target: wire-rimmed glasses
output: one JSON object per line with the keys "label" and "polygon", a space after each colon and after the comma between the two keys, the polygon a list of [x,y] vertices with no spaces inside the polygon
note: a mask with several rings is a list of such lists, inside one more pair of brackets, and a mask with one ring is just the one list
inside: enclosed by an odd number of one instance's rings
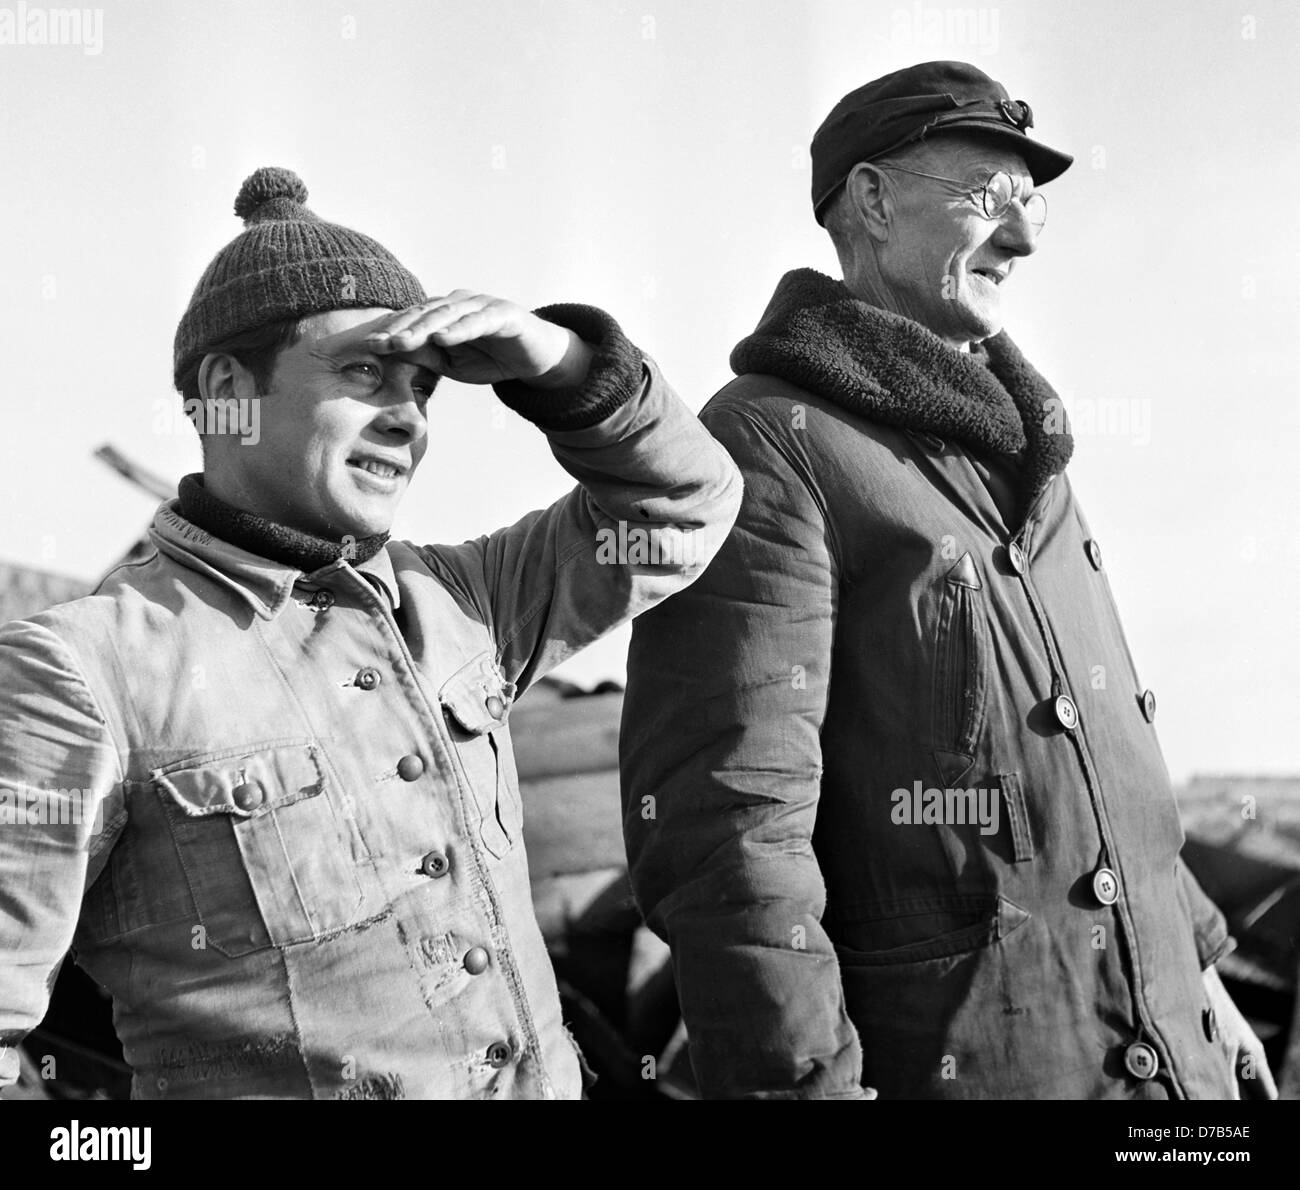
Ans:
{"label": "wire-rimmed glasses", "polygon": [[[969,194],[979,193],[981,209],[987,218],[996,219],[1002,216],[1016,197],[1014,179],[1005,171],[996,171],[982,185],[974,186],[968,181],[932,174],[888,163],[874,163],[878,168],[902,172],[949,183],[961,188]],[[1043,229],[1046,219],[1046,198],[1036,190],[1021,201],[1027,218],[1036,233]]]}

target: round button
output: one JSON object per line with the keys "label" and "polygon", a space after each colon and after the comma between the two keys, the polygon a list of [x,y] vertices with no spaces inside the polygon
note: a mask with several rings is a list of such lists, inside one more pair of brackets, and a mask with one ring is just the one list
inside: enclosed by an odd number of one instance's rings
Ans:
{"label": "round button", "polygon": [[1100,571],[1102,567],[1101,552],[1098,542],[1094,539],[1089,539],[1086,544],[1086,552],[1091,563],[1096,570]]}
{"label": "round button", "polygon": [[1024,574],[1026,567],[1026,559],[1023,551],[1019,543],[1012,541],[1008,547],[1008,559],[1013,570],[1018,574]]}
{"label": "round button", "polygon": [[1141,709],[1145,719],[1150,723],[1154,721],[1156,706],[1156,699],[1152,690],[1148,689],[1140,696]]}
{"label": "round button", "polygon": [[494,1042],[487,1048],[486,1059],[489,1065],[495,1068],[500,1068],[506,1065],[511,1059],[512,1054],[511,1047],[506,1042]]}
{"label": "round button", "polygon": [[1111,869],[1102,867],[1095,872],[1092,879],[1092,889],[1097,900],[1103,905],[1112,905],[1118,900],[1119,888],[1117,876]]}
{"label": "round button", "polygon": [[1054,713],[1059,724],[1066,730],[1072,730],[1077,726],[1079,717],[1076,705],[1069,696],[1061,695],[1054,700]]}
{"label": "round button", "polygon": [[240,809],[246,811],[252,811],[261,805],[266,798],[260,785],[256,782],[245,782],[235,787],[232,792],[232,797],[236,806]]}
{"label": "round button", "polygon": [[312,606],[319,610],[327,610],[332,607],[335,601],[335,597],[331,591],[322,589],[317,591],[313,596],[310,602]]}
{"label": "round button", "polygon": [[450,869],[450,861],[444,853],[437,851],[432,851],[423,857],[421,864],[421,870],[426,876],[438,878],[447,874]]}
{"label": "round button", "polygon": [[424,773],[425,763],[419,755],[409,754],[400,759],[397,766],[398,775],[404,780],[409,782],[417,780]]}
{"label": "round button", "polygon": [[382,675],[378,670],[372,667],[365,667],[358,672],[355,679],[355,684],[363,690],[373,690],[382,682]]}
{"label": "round button", "polygon": [[1219,1029],[1214,1007],[1208,1007],[1203,1011],[1202,1018],[1203,1028],[1207,1041],[1213,1043],[1219,1039]]}
{"label": "round button", "polygon": [[1135,1042],[1126,1049],[1124,1056],[1124,1063],[1126,1068],[1134,1077],[1145,1080],[1154,1076],[1158,1069],[1158,1058],[1153,1048],[1145,1042]]}
{"label": "round button", "polygon": [[485,706],[489,714],[495,719],[499,720],[503,718],[506,709],[504,701],[498,695],[490,695],[486,700]]}
{"label": "round button", "polygon": [[472,975],[479,975],[489,967],[489,954],[484,948],[475,946],[464,955],[463,964],[466,971]]}

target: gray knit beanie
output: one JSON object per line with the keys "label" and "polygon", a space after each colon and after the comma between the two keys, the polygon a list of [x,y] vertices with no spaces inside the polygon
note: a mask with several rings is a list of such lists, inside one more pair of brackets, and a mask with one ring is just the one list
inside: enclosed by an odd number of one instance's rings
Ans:
{"label": "gray knit beanie", "polygon": [[304,206],[309,192],[294,172],[273,166],[257,169],[241,186],[233,211],[244,220],[246,229],[217,254],[203,274],[178,327],[174,344],[174,380],[179,390],[183,374],[215,344],[265,324],[336,309],[371,307],[401,309],[427,300],[419,281],[376,241],[360,233],[323,221]]}

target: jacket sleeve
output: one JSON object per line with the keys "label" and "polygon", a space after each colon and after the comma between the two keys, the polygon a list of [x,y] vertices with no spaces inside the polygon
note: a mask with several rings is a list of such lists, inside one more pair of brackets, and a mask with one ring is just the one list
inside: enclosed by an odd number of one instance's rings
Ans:
{"label": "jacket sleeve", "polygon": [[1176,868],[1180,897],[1191,924],[1202,969],[1208,968],[1235,948],[1236,942],[1231,938],[1224,915],[1204,891],[1181,857],[1178,858]]}
{"label": "jacket sleeve", "polygon": [[104,718],[70,651],[58,636],[40,624],[15,620],[0,629],[0,1087],[17,1079],[16,1045],[44,1018],[54,977],[72,941],[89,873],[102,867],[117,821],[105,831],[105,816],[114,817],[113,806],[120,806],[121,772],[118,753]]}
{"label": "jacket sleeve", "polygon": [[747,487],[736,527],[711,566],[696,583],[634,624],[621,737],[625,836],[635,897],[650,926],[669,943],[695,1074],[706,1097],[787,1098],[862,1097],[860,1041],[846,1012],[835,951],[820,924],[826,889],[811,843],[822,771],[820,731],[826,707],[836,615],[838,568],[822,509],[792,435],[729,408],[706,412],[704,420],[740,466]]}
{"label": "jacket sleeve", "polygon": [[568,657],[694,580],[717,552],[733,522],[740,503],[742,481],[731,459],[665,382],[656,365],[630,344],[612,318],[590,307],[557,306],[536,313],[575,331],[597,349],[586,382],[575,390],[535,390],[517,382],[495,386],[502,400],[546,431],[553,454],[579,485],[550,507],[530,514],[512,526],[459,546],[428,545],[419,550],[427,565],[488,627],[497,642],[498,660],[507,680],[523,688]]}

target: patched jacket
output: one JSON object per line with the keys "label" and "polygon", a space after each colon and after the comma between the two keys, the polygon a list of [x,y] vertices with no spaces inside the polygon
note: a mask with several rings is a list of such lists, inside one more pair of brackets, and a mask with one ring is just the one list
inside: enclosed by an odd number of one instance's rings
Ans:
{"label": "patched jacket", "polygon": [[[495,533],[454,547],[395,541],[360,566],[341,560],[308,575],[233,547],[184,520],[175,501],[160,506],[150,534],[156,554],[112,572],[92,595],[0,629],[0,788],[11,819],[0,830],[0,1044],[14,1045],[42,1018],[53,974],[71,943],[79,963],[110,992],[136,1098],[579,1097],[579,1057],[561,1021],[556,985],[532,909],[508,719],[512,703],[549,668],[693,580],[724,539],[740,502],[740,480],[730,459],[666,385],[654,364],[637,358],[634,379],[609,401],[610,375],[598,423],[547,432],[555,457],[581,484],[555,504]],[[642,534],[692,542],[652,564],[630,564],[600,546],[630,524]]]}
{"label": "patched jacket", "polygon": [[855,301],[840,283],[803,269],[784,279],[757,331],[732,354],[737,376],[700,415],[740,466],[747,490],[734,531],[701,580],[634,625],[622,735],[626,833],[634,892],[649,922],[670,944],[695,1071],[708,1096],[858,1097],[862,1082],[888,1097],[952,1098],[1228,1097],[1234,1080],[1208,1008],[1201,970],[1230,946],[1223,918],[1179,861],[1184,837],[1155,731],[1156,703],[1131,658],[1110,591],[1103,553],[1062,470],[1071,450],[1059,400],[1003,334],[964,356],[915,323]]}

